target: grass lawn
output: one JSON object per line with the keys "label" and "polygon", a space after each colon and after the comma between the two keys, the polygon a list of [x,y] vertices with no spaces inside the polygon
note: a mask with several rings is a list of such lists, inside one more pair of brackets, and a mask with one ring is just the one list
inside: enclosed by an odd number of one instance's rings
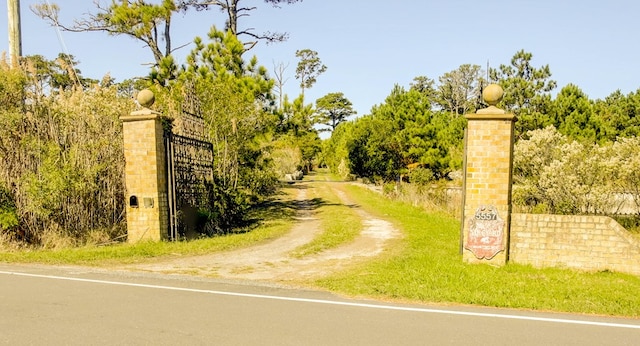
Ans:
{"label": "grass lawn", "polygon": [[389,220],[405,233],[405,237],[387,255],[351,270],[314,282],[318,286],[331,290],[357,296],[427,302],[471,304],[498,307],[640,317],[640,277],[610,272],[588,273],[562,269],[537,269],[530,266],[511,264],[501,267],[463,264],[459,250],[459,221],[447,215],[426,212],[402,203],[391,202],[386,198],[357,186],[349,186],[349,195],[370,213]]}

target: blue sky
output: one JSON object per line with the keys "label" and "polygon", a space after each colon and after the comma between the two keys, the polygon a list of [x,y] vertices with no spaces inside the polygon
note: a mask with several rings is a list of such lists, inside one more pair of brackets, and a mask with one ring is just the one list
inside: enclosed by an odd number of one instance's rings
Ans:
{"label": "blue sky", "polygon": [[[408,87],[414,77],[424,75],[437,81],[438,77],[465,64],[496,67],[510,62],[511,57],[521,49],[533,53],[533,65],[537,67],[548,64],[559,87],[556,92],[569,83],[577,84],[591,99],[603,98],[619,88],[625,94],[640,89],[640,0],[452,0],[442,1],[420,0],[309,0],[275,9],[259,0],[244,0],[259,7],[239,23],[244,27],[254,27],[257,31],[287,31],[291,36],[287,42],[269,45],[262,43],[247,54],[257,56],[260,63],[272,71],[274,64],[288,63],[286,91],[292,99],[299,94],[298,82],[294,77],[297,61],[295,50],[308,48],[315,50],[328,69],[313,88],[305,92],[308,104],[331,92],[343,92],[352,102],[359,115],[368,114],[372,106],[383,102],[395,84]],[[67,50],[80,61],[79,68],[86,77],[98,79],[108,72],[118,81],[147,74],[149,67],[145,64],[153,60],[149,50],[133,39],[99,33],[80,33],[60,32]],[[52,59],[63,49],[55,29],[36,17],[29,8],[36,0],[21,0],[23,41],[23,55],[40,54]],[[172,25],[174,47],[191,42],[195,36],[205,37],[211,25],[223,26],[224,16],[215,10],[206,12],[194,12],[175,18]],[[68,23],[94,9],[92,0],[49,0],[60,5],[62,21]],[[6,18],[0,27],[0,52],[8,50]],[[183,62],[191,46],[176,52],[177,61]],[[0,12],[6,17],[6,1],[0,1]]]}

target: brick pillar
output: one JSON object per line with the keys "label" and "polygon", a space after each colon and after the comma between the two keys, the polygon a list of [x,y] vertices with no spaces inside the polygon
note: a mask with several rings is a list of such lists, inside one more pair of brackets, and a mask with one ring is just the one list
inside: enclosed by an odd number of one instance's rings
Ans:
{"label": "brick pillar", "polygon": [[166,171],[166,159],[164,143],[162,115],[148,108],[153,104],[154,98],[153,93],[148,90],[142,90],[138,96],[138,102],[145,108],[122,117],[125,161],[126,207],[128,242],[132,243],[147,240],[157,241],[168,238],[168,209]]}
{"label": "brick pillar", "polygon": [[492,83],[483,90],[483,99],[491,106],[466,116],[468,123],[465,148],[464,187],[464,199],[461,249],[464,261],[468,263],[487,263],[495,265],[504,265],[508,259],[511,206],[512,164],[515,116],[496,107],[503,94],[502,88]]}

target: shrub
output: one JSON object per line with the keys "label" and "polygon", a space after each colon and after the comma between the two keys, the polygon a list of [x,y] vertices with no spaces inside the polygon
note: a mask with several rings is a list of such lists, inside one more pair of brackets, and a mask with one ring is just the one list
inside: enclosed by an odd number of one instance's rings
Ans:
{"label": "shrub", "polygon": [[4,186],[0,185],[0,233],[13,230],[18,225],[18,221],[17,212],[14,200],[10,193]]}
{"label": "shrub", "polygon": [[[514,175],[513,202],[517,209],[521,209],[526,212],[534,212],[564,214],[615,214],[620,212],[621,202],[629,197],[635,201],[639,201],[640,163],[638,152],[640,144],[637,138],[624,138],[612,143],[596,144],[573,141],[562,135],[552,126],[543,130],[529,131],[529,140],[522,140],[516,143],[514,154]],[[637,208],[634,213],[640,215]]]}
{"label": "shrub", "polygon": [[416,168],[409,171],[409,181],[413,184],[420,187],[424,187],[430,184],[434,181],[435,177],[433,171],[427,168]]}
{"label": "shrub", "polygon": [[[119,116],[130,112],[134,106],[129,97],[118,96],[116,87],[95,87],[85,90],[77,89],[55,92],[48,95],[12,92],[0,94],[1,102],[12,106],[0,109],[0,208],[0,228],[12,230],[31,243],[52,246],[49,240],[52,234],[82,242],[88,232],[97,229],[115,229],[117,234],[124,229],[124,159]],[[13,90],[25,86],[26,77],[9,79],[0,76],[0,90]],[[6,74],[27,76],[20,69],[2,70]],[[21,102],[15,103],[16,94],[22,95]]]}

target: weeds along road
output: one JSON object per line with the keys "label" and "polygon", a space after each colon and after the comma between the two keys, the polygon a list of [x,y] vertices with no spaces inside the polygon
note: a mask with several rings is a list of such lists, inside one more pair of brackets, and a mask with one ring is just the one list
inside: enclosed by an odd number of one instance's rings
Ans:
{"label": "weeds along road", "polygon": [[0,264],[0,345],[171,345],[181,344],[196,345],[458,345],[474,343],[498,345],[636,345],[640,337],[640,321],[635,320],[510,311],[494,309],[391,304],[345,299],[323,292],[287,289],[274,285],[240,284],[234,282],[193,277],[109,271],[90,269]]}

